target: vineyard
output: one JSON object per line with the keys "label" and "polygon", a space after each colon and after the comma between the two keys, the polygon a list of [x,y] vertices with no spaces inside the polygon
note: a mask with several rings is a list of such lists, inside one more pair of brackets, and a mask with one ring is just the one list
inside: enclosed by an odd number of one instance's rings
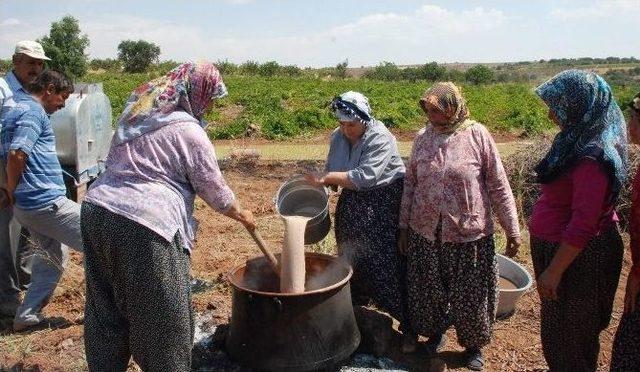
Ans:
{"label": "vineyard", "polygon": [[[411,82],[407,81],[385,81],[366,79],[325,79],[309,77],[268,77],[231,75],[224,78],[230,95],[217,101],[214,110],[205,118],[216,125],[210,125],[210,138],[215,139],[230,139],[243,137],[250,133],[269,139],[282,139],[307,135],[335,127],[335,120],[327,109],[330,100],[336,95],[348,90],[360,91],[369,97],[375,117],[392,127],[407,130],[413,130],[423,125],[425,118],[417,103],[422,93],[431,83],[426,81]],[[494,133],[505,133],[527,137],[542,133],[553,127],[547,116],[546,108],[533,91],[534,86],[526,83],[499,83],[487,85],[461,85],[473,118],[483,123]],[[157,74],[91,73],[82,79],[89,82],[102,82],[112,104],[114,120],[119,116],[130,93],[136,86],[159,75]],[[638,83],[614,87],[614,93],[621,107],[640,89]]]}

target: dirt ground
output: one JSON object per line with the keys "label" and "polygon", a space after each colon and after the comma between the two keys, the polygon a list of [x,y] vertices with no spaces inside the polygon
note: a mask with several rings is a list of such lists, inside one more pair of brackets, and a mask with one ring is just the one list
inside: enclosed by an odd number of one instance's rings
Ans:
{"label": "dirt ground", "polygon": [[[54,327],[25,333],[14,334],[6,329],[0,332],[0,371],[67,371],[86,370],[83,342],[83,328],[84,280],[80,254],[75,254],[50,304],[46,307],[45,314],[56,321]],[[261,254],[248,233],[237,223],[215,212],[198,199],[195,216],[200,221],[195,250],[192,257],[192,276],[213,283],[212,287],[193,296],[194,308],[199,312],[208,311],[212,313],[216,324],[227,324],[230,313],[230,289],[224,277],[231,269],[244,263],[246,259]],[[282,224],[275,214],[272,199],[279,185],[292,176],[319,165],[313,162],[263,162],[226,164],[225,177],[244,206],[251,209],[257,218],[258,228],[273,251],[279,251],[282,240]],[[493,342],[486,350],[486,371],[526,371],[545,370],[546,366],[542,354],[539,335],[538,298],[533,289],[520,300],[516,314],[510,318],[496,323]],[[621,314],[625,282],[621,280],[611,324],[601,337],[600,369],[605,371],[609,361],[613,336]],[[464,369],[454,331],[450,331],[446,348],[437,357],[445,362],[449,369]],[[407,365],[412,371],[429,371],[429,357],[422,354],[403,356],[396,346],[389,356],[392,360]],[[524,247],[517,259],[533,272],[528,247]],[[330,252],[334,249],[331,237],[312,249]],[[629,264],[629,255],[626,254],[623,275],[625,279]],[[332,195],[331,204],[333,209],[338,195]],[[132,363],[130,370],[137,370],[136,366]],[[5,318],[4,326],[9,325]]]}

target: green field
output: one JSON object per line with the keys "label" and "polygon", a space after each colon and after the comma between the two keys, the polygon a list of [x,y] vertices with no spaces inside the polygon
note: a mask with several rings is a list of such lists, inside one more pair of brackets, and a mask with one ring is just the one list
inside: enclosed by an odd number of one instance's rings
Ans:
{"label": "green field", "polygon": [[[431,82],[383,81],[363,79],[341,79],[331,80],[308,77],[266,77],[232,75],[224,78],[230,95],[217,101],[215,107],[206,119],[214,124],[210,128],[210,138],[215,139],[231,139],[244,137],[249,128],[259,128],[260,136],[267,139],[283,139],[308,135],[335,127],[336,122],[326,107],[334,96],[348,90],[360,91],[369,97],[375,116],[390,126],[410,130],[424,125],[425,118],[417,104],[419,97]],[[544,104],[538,99],[533,91],[534,86],[524,83],[502,83],[487,85],[463,85],[462,89],[469,105],[472,117],[483,123],[494,133],[511,133],[516,135],[531,136],[544,132],[552,128]],[[135,87],[157,75],[147,74],[101,73],[86,75],[83,80],[90,82],[102,82],[112,104],[114,119],[120,114],[130,93]],[[623,86],[613,86],[614,93],[619,103],[627,102],[640,87],[636,83]]]}

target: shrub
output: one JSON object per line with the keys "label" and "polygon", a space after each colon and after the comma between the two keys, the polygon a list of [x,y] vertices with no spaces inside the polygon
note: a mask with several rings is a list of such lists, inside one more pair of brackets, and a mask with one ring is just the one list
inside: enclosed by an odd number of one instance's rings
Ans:
{"label": "shrub", "polygon": [[153,63],[157,63],[159,61],[160,47],[153,43],[142,40],[135,41],[131,40],[122,40],[118,46],[118,59],[121,61],[125,71],[133,73],[145,72]]}
{"label": "shrub", "polygon": [[473,84],[485,84],[490,83],[493,79],[494,74],[493,70],[486,66],[482,65],[475,65],[467,70],[465,73],[465,77],[466,81],[470,82]]}

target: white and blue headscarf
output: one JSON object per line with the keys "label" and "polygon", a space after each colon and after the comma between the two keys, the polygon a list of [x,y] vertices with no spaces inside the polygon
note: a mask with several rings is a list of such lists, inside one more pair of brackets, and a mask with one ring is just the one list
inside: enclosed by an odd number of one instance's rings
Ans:
{"label": "white and blue headscarf", "polygon": [[366,125],[374,119],[371,115],[371,109],[368,98],[359,92],[349,91],[334,98],[330,106],[331,110],[339,121],[359,121],[365,125]]}
{"label": "white and blue headscarf", "polygon": [[540,183],[550,183],[583,158],[590,158],[602,163],[611,181],[614,202],[616,200],[627,177],[626,125],[622,112],[613,97],[610,86],[598,74],[577,70],[568,70],[560,73],[538,87],[536,92],[557,117],[562,130],[556,135],[549,151],[535,168]]}

